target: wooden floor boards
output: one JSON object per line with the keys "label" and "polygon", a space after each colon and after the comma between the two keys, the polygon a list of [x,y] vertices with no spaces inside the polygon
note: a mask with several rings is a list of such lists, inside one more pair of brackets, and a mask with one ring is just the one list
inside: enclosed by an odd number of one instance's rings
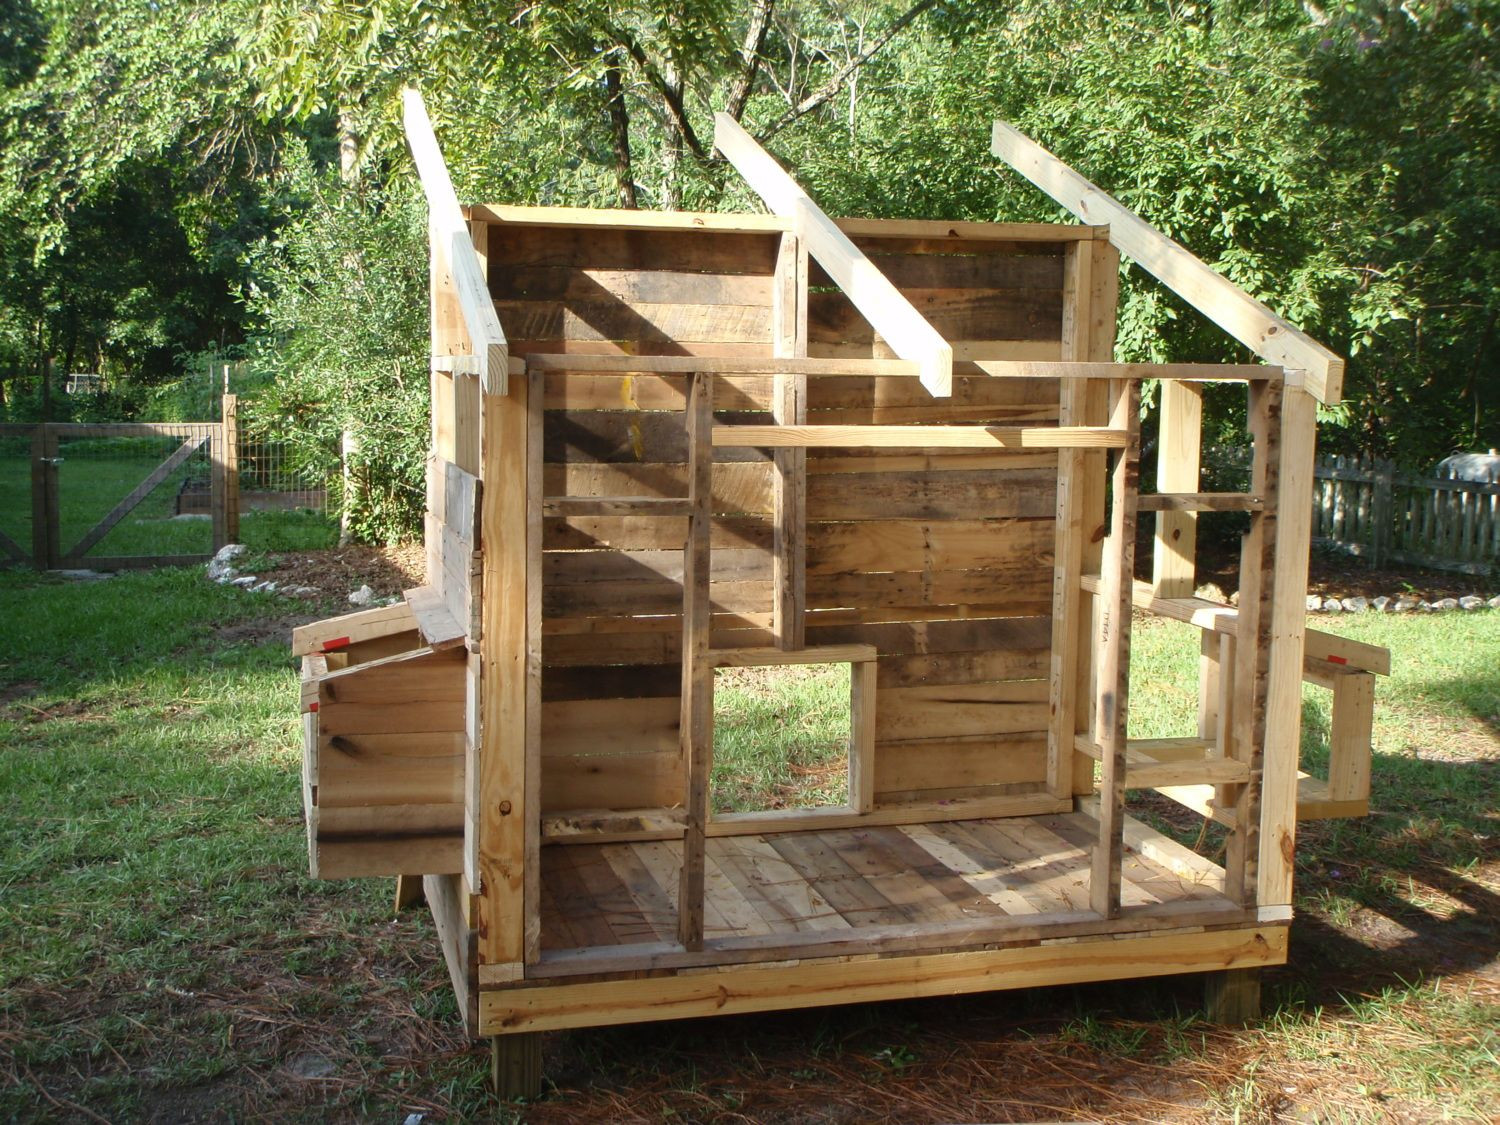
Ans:
{"label": "wooden floor boards", "polygon": [[[705,935],[708,940],[822,934],[835,938],[866,927],[947,927],[1017,915],[1045,924],[1045,915],[1065,915],[1074,922],[1089,909],[1088,877],[1091,830],[1083,817],[1063,815],[711,838],[707,843]],[[681,850],[675,841],[549,847],[543,850],[542,948],[548,951],[673,943],[675,936]],[[1142,852],[1139,842],[1155,833],[1133,822],[1123,868],[1122,896],[1126,906],[1217,904],[1223,897],[1207,883],[1184,878]]]}

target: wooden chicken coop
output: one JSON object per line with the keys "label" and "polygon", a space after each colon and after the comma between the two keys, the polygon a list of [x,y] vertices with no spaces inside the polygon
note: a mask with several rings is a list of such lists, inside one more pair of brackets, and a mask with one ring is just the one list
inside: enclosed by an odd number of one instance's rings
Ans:
{"label": "wooden chicken coop", "polygon": [[[432,416],[426,533],[428,581],[403,601],[298,629],[306,742],[304,792],[313,873],[324,878],[400,875],[399,899],[425,891],[468,1031],[494,1040],[497,1080],[510,1093],[536,1089],[540,1031],[631,1022],[1193,972],[1212,973],[1211,999],[1228,1016],[1255,1003],[1256,969],[1285,961],[1297,820],[1366,812],[1373,677],[1389,670],[1385,651],[1303,628],[1316,403],[1338,401],[1343,363],[1010,127],[996,123],[993,152],[1082,219],[1079,225],[829,219],[740,127],[721,116],[715,143],[765,202],[767,214],[698,214],[459,205],[419,96],[408,94],[407,129],[431,211]],[[847,797],[840,805],[721,813],[711,799],[716,679],[723,668],[848,665]],[[1113,362],[1119,253],[1124,252],[1244,344],[1256,363],[1155,365]],[[1202,636],[1198,722],[1179,738],[1133,739],[1127,729],[1132,610],[1195,625]],[[1201,385],[1217,380],[1244,385],[1253,457],[1244,492],[1199,490]],[[1247,512],[1237,607],[1193,596],[1195,520],[1213,512]],[[1225,826],[1223,864],[1204,858],[1129,815],[1128,794],[1164,792]],[[1335,692],[1329,777],[1298,770],[1303,679]],[[1160,379],[1159,492],[1140,492],[1140,386]],[[1137,520],[1156,520],[1152,581],[1135,581]]]}

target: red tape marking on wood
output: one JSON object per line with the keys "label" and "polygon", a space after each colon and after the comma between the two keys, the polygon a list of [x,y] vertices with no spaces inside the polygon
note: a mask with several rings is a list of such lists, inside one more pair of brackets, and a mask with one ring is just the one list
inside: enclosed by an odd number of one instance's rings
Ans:
{"label": "red tape marking on wood", "polygon": [[1343,665],[1349,664],[1347,658],[1337,655],[1328,655],[1327,660],[1331,663]]}
{"label": "red tape marking on wood", "polygon": [[351,643],[349,637],[345,636],[330,639],[324,642],[322,646],[322,651],[326,653],[341,648],[346,647]]}

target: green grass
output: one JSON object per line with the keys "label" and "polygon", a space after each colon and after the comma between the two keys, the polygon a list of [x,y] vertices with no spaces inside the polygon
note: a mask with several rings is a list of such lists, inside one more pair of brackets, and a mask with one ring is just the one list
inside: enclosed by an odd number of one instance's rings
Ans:
{"label": "green grass", "polygon": [[[1169,980],[1090,990],[1057,990],[548,1035],[544,1049],[557,1090],[536,1107],[506,1111],[484,1093],[482,1055],[463,1042],[434,934],[423,911],[390,916],[388,881],[321,883],[308,879],[300,809],[296,674],[284,646],[291,603],[219,587],[189,569],[130,574],[91,583],[0,571],[0,789],[8,806],[0,825],[0,1120],[396,1119],[416,1110],[431,1119],[636,1120],[1006,1119],[1011,1115],[1100,1120],[1484,1120],[1500,1100],[1495,972],[1500,912],[1496,768],[1500,758],[1500,614],[1346,618],[1317,625],[1393,647],[1396,671],[1380,684],[1373,817],[1303,826],[1298,854],[1299,907],[1290,966],[1268,977],[1268,1018],[1249,1029],[1210,1029],[1195,1018],[1192,985]],[[718,685],[719,792],[727,807],[813,802],[847,735],[847,672],[840,668],[726,675]],[[1146,622],[1135,631],[1133,734],[1191,731],[1197,638],[1185,627]],[[1312,754],[1327,696],[1310,688],[1305,705]]]}
{"label": "green grass", "polygon": [[773,668],[723,668],[716,674],[714,756],[711,784],[713,809],[717,812],[845,805],[848,798],[847,773],[849,729],[850,675],[848,665],[814,665]]}

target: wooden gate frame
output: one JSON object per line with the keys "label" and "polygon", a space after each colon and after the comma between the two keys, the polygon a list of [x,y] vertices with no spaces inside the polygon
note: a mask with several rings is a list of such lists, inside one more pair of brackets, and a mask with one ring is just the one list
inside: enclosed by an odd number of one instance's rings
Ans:
{"label": "wooden gate frame", "polygon": [[[30,554],[17,542],[0,530],[0,550],[17,562],[42,570],[82,567],[98,570],[187,565],[204,561],[228,542],[231,523],[237,531],[237,511],[231,521],[228,500],[231,492],[228,475],[235,458],[227,454],[226,427],[222,422],[196,423],[43,423],[0,427],[0,433],[31,435],[32,539]],[[149,437],[181,437],[183,442],[66,552],[62,549],[60,535],[61,511],[57,468],[62,437]],[[104,556],[88,557],[87,553],[171,474],[207,443],[210,449],[211,470],[212,549],[209,553],[184,555]],[[233,412],[232,404],[226,403],[226,411]],[[233,422],[227,428],[232,437]]]}

